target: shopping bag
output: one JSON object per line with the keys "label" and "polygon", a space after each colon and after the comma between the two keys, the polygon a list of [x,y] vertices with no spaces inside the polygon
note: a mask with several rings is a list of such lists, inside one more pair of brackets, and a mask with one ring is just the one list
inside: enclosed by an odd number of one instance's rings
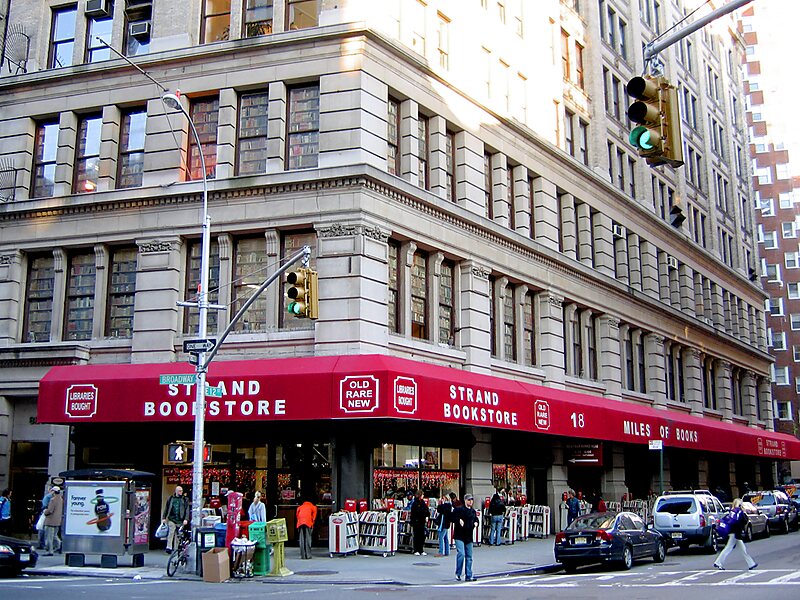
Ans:
{"label": "shopping bag", "polygon": [[45,515],[43,510],[36,522],[35,527],[36,531],[43,531],[43,530],[45,526]]}
{"label": "shopping bag", "polygon": [[169,528],[167,523],[162,522],[156,530],[155,535],[157,538],[162,539],[167,538],[169,532]]}

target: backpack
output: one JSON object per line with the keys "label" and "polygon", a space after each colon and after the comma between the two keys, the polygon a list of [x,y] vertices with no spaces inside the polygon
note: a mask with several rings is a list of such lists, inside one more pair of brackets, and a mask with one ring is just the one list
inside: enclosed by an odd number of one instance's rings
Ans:
{"label": "backpack", "polygon": [[500,515],[504,514],[505,510],[505,505],[499,495],[495,495],[490,502],[489,511],[490,515]]}
{"label": "backpack", "polygon": [[732,532],[733,526],[737,520],[731,512],[726,512],[717,522],[716,529],[718,534],[723,538],[729,536]]}

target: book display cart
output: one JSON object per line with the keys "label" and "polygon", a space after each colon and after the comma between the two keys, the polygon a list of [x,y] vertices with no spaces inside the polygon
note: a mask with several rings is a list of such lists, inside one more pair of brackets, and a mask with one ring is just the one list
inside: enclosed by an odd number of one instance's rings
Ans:
{"label": "book display cart", "polygon": [[550,507],[542,505],[534,505],[530,507],[529,537],[543,538],[549,536],[551,531]]}
{"label": "book display cart", "polygon": [[517,540],[525,540],[529,537],[530,523],[530,519],[531,505],[524,505],[519,507],[518,508],[517,533]]}
{"label": "book display cart", "polygon": [[346,555],[354,553],[359,550],[359,522],[357,513],[344,511],[331,514],[329,518],[329,549],[330,557],[337,555]]}
{"label": "book display cart", "polygon": [[383,555],[384,557],[395,554],[398,548],[398,533],[400,521],[397,511],[382,512],[376,511],[368,511],[358,514],[359,526],[359,550]]}

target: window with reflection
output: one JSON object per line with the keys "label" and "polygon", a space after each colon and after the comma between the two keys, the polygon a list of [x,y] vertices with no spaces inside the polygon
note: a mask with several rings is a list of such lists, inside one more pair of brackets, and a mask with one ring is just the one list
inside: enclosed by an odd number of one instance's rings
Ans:
{"label": "window with reflection", "polygon": [[400,333],[400,327],[399,304],[398,300],[399,296],[399,282],[398,277],[400,246],[399,242],[390,239],[388,242],[388,299],[388,328],[389,332],[396,333]]}
{"label": "window with reflection", "polygon": [[312,27],[319,25],[319,0],[287,0],[286,12],[287,16],[286,25],[288,30],[294,30]]}
{"label": "window with reflection", "polygon": [[240,100],[238,151],[237,155],[238,161],[238,173],[242,175],[251,174],[261,174],[266,172],[266,158],[269,96],[267,92],[261,92],[242,94]]}
{"label": "window with reflection", "polygon": [[132,338],[138,250],[136,247],[112,249],[110,260],[111,266],[106,321],[106,336],[113,338]]}
{"label": "window with reflection", "polygon": [[[190,114],[197,131],[205,161],[207,179],[213,179],[215,175],[217,144],[217,131],[219,111],[219,97],[192,100],[190,107]],[[189,135],[189,154],[190,158],[189,165],[189,179],[194,180],[203,180],[203,175],[200,154],[194,135]]]}
{"label": "window with reflection", "polygon": [[72,255],[69,260],[67,287],[64,340],[87,340],[92,338],[92,327],[94,312],[94,303],[96,272],[96,262],[94,250],[83,253]]}
{"label": "window with reflection", "polygon": [[411,270],[411,325],[412,329],[411,333],[412,337],[420,339],[428,339],[427,316],[427,254],[421,251],[414,252]]}
{"label": "window with reflection", "polygon": [[53,303],[54,279],[54,259],[53,254],[41,256],[30,256],[28,263],[29,267],[26,287],[25,310],[22,342],[45,342],[50,340]]}
{"label": "window with reflection", "polygon": [[52,26],[50,44],[50,53],[48,63],[48,68],[57,68],[69,66],[73,65],[73,54],[75,43],[75,37],[77,5],[71,5],[63,8],[54,9],[52,15]]}
{"label": "window with reflection", "polygon": [[74,185],[73,192],[78,193],[90,193],[96,191],[99,178],[100,154],[102,115],[94,115],[80,119],[78,134],[78,146],[76,152]]}
{"label": "window with reflection", "polygon": [[273,22],[274,0],[246,0],[244,30],[245,28],[245,37],[254,37],[271,34],[273,30]]}
{"label": "window with reflection", "polygon": [[418,143],[419,153],[418,155],[419,169],[418,173],[419,177],[419,186],[425,189],[430,189],[430,182],[428,164],[429,166],[429,119],[423,115],[419,115],[418,120]]}
{"label": "window with reflection", "polygon": [[[384,443],[373,448],[373,496],[375,502],[398,501],[402,506],[406,499],[407,493],[422,489],[427,497],[438,498],[442,495],[451,492],[459,493],[460,469],[460,449],[435,446]],[[391,503],[382,507],[392,507]]]}
{"label": "window with reflection", "polygon": [[388,146],[387,157],[387,169],[390,174],[395,175],[400,175],[400,103],[396,100],[390,98],[387,105],[388,113],[387,117],[388,133],[387,142]]}
{"label": "window with reflection", "polygon": [[[266,241],[264,236],[252,238],[239,239],[236,244],[233,285],[233,305],[231,314],[235,315],[258,288],[268,276]],[[266,331],[266,297],[262,294],[247,310],[234,327],[234,331],[241,333]]]}
{"label": "window with reflection", "polygon": [[536,337],[534,295],[529,291],[525,296],[523,306],[523,340],[524,364],[531,366],[536,365]]}
{"label": "window with reflection", "polygon": [[[188,261],[186,285],[184,300],[188,302],[197,302],[200,285],[202,244],[200,240],[195,240],[188,243]],[[209,267],[208,294],[207,299],[210,304],[217,304],[219,296],[219,284],[220,262],[218,240],[212,240],[209,249]],[[190,307],[184,307],[184,334],[196,334],[199,330],[199,309]],[[216,332],[218,328],[218,311],[209,309],[207,326],[208,332]]]}
{"label": "window with reflection", "polygon": [[145,134],[147,114],[144,108],[127,111],[123,116],[119,150],[117,188],[123,188],[138,187],[142,185],[143,175]]}
{"label": "window with reflection", "polygon": [[231,0],[205,0],[203,4],[203,23],[202,37],[203,43],[207,43],[228,40],[230,36],[231,6]]}
{"label": "window with reflection", "polygon": [[90,17],[88,20],[86,46],[86,52],[85,63],[93,63],[108,60],[113,56],[108,46],[111,42],[113,18],[113,4],[109,2],[109,14],[105,16]]}
{"label": "window with reflection", "polygon": [[455,318],[454,301],[454,264],[450,261],[444,260],[441,265],[439,280],[439,311],[438,315],[439,323],[439,343],[454,345],[454,322]]}
{"label": "window with reflection", "polygon": [[54,186],[58,141],[59,125],[56,121],[37,124],[34,155],[33,174],[32,196],[37,198],[53,196]]}
{"label": "window with reflection", "polygon": [[288,137],[287,141],[288,151],[288,170],[318,167],[319,149],[319,85],[289,89]]}

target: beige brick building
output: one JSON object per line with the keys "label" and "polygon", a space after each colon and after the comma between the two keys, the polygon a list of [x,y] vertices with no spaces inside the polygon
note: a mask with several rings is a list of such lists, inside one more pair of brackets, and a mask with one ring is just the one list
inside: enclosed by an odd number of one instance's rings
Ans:
{"label": "beige brick building", "polygon": [[[213,313],[208,330],[218,336],[250,294],[294,250],[308,243],[320,280],[320,318],[314,322],[287,316],[281,285],[269,288],[227,338],[208,377],[225,362],[230,376],[256,361],[264,368],[263,394],[278,364],[326,365],[337,357],[384,355],[401,359],[406,380],[421,366],[438,365],[458,384],[461,374],[485,391],[521,383],[550,400],[545,427],[453,420],[450,407],[424,418],[434,404],[423,385],[412,386],[419,414],[372,413],[370,422],[307,409],[323,391],[298,379],[285,401],[301,412],[281,422],[240,412],[208,425],[206,438],[213,448],[206,492],[233,485],[245,492],[262,489],[280,514],[303,494],[337,506],[347,497],[383,498],[403,487],[486,495],[495,485],[554,508],[567,487],[642,498],[659,485],[658,455],[646,452],[648,439],[665,438],[665,485],[737,489],[744,482],[768,485],[775,479],[774,459],[797,451],[773,430],[763,291],[749,278],[756,260],[740,60],[744,47],[731,18],[704,29],[663,54],[667,77],[681,89],[685,167],[650,169],[629,146],[625,83],[643,70],[641,46],[681,18],[685,7],[672,0],[467,0],[305,1],[17,0],[1,2],[6,24],[0,95],[0,397],[0,484],[20,489],[16,497],[38,499],[44,478],[69,467],[124,466],[154,471],[165,493],[190,470],[166,460],[166,445],[191,437],[191,414],[135,419],[68,414],[63,397],[39,397],[39,382],[52,366],[71,366],[55,379],[94,385],[85,369],[130,383],[103,389],[96,402],[150,402],[143,373],[159,363],[163,373],[188,372],[181,343],[197,335],[197,314],[175,303],[193,298],[199,277],[202,176],[198,149],[186,119],[159,99],[165,90],[177,91],[197,127],[207,167],[211,224],[211,300],[230,309]],[[630,407],[632,422],[582,423],[589,413],[567,410],[561,396],[587,406]],[[670,208],[679,202],[687,218],[679,229],[669,225]],[[388,403],[388,387],[375,375],[375,401]],[[24,491],[21,473],[38,475],[37,486]],[[344,385],[330,383],[341,404]],[[149,78],[116,55],[127,55]],[[520,417],[533,415],[533,399]]]}

